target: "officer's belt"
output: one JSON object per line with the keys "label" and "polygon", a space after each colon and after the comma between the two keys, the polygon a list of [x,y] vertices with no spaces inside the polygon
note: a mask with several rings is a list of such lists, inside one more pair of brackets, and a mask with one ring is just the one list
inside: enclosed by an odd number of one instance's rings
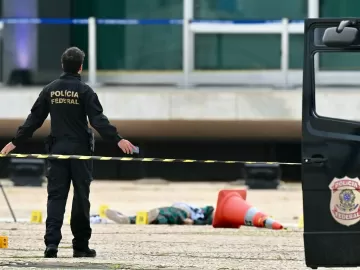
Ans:
{"label": "officer's belt", "polygon": [[63,136],[55,137],[51,136],[52,143],[67,141],[69,142],[82,143],[87,144],[88,142],[88,138],[79,138]]}

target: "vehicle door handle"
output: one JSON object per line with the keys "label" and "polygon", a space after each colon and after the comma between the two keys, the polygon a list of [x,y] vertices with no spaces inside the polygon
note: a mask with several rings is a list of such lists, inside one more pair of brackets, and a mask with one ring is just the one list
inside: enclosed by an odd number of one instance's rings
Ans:
{"label": "vehicle door handle", "polygon": [[304,158],[304,163],[307,164],[320,164],[324,163],[328,161],[329,160],[321,155],[315,155],[310,158]]}

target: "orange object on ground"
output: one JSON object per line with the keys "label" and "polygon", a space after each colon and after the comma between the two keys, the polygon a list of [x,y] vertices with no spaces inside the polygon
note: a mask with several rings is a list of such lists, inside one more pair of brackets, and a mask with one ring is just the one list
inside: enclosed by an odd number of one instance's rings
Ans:
{"label": "orange object on ground", "polygon": [[246,198],[247,190],[221,190],[218,195],[217,207],[216,208],[215,213],[212,224],[214,228],[239,228],[243,225],[247,226],[262,227],[278,230],[283,229],[282,225],[271,218],[267,215],[259,211],[254,207],[246,202]]}

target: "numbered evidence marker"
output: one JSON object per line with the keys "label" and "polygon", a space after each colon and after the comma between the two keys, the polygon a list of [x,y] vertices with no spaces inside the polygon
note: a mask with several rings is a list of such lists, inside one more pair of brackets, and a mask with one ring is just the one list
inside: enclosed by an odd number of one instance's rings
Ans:
{"label": "numbered evidence marker", "polygon": [[304,219],[302,214],[299,218],[298,224],[298,228],[304,228]]}
{"label": "numbered evidence marker", "polygon": [[147,225],[149,220],[148,219],[148,212],[142,211],[138,212],[137,211],[136,218],[136,225]]}
{"label": "numbered evidence marker", "polygon": [[8,236],[0,236],[0,248],[8,248]]}
{"label": "numbered evidence marker", "polygon": [[102,218],[106,218],[106,214],[105,213],[108,208],[109,210],[109,206],[107,205],[101,205],[99,209],[99,216]]}
{"label": "numbered evidence marker", "polygon": [[42,212],[40,211],[32,211],[30,221],[30,223],[42,223]]}

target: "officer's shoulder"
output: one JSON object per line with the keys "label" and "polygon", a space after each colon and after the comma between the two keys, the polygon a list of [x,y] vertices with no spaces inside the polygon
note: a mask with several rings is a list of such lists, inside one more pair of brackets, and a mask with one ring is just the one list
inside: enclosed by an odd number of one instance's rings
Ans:
{"label": "officer's shoulder", "polygon": [[49,90],[53,88],[59,81],[59,79],[55,79],[57,80],[54,80],[49,83],[43,87],[43,91],[47,92]]}
{"label": "officer's shoulder", "polygon": [[94,93],[94,91],[91,86],[85,83],[86,82],[81,82],[83,87],[82,87],[84,92],[86,95],[90,95]]}

